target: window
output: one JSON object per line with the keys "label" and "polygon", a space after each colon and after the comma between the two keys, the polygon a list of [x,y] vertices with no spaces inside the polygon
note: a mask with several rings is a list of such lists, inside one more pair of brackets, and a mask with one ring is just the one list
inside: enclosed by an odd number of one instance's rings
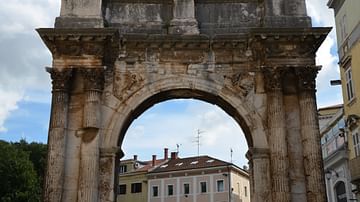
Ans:
{"label": "window", "polygon": [[121,165],[119,168],[119,173],[123,173],[127,172],[127,165]]}
{"label": "window", "polygon": [[121,196],[122,195],[126,194],[126,184],[121,184],[123,185],[119,185],[118,188],[118,192]]}
{"label": "window", "polygon": [[158,192],[158,186],[153,186],[152,189],[152,196],[154,197],[158,197],[159,193]]}
{"label": "window", "polygon": [[131,193],[138,193],[142,192],[142,183],[132,183],[131,186]]}
{"label": "window", "polygon": [[169,185],[168,184],[167,189],[168,196],[172,196],[173,194],[173,185]]}
{"label": "window", "polygon": [[353,142],[354,146],[355,156],[360,156],[360,136],[358,131],[357,131],[352,134],[353,136]]}
{"label": "window", "polygon": [[206,193],[207,191],[207,186],[206,182],[200,182],[200,187],[201,193]]}
{"label": "window", "polygon": [[217,192],[223,192],[224,190],[224,180],[217,180]]}
{"label": "window", "polygon": [[247,186],[244,186],[244,194],[246,198],[247,196]]}
{"label": "window", "polygon": [[343,42],[347,35],[346,24],[347,26],[347,19],[346,15],[343,15],[341,19],[340,20],[340,32],[341,42]]}
{"label": "window", "polygon": [[194,161],[189,164],[193,165],[198,164],[198,161]]}
{"label": "window", "polygon": [[353,87],[352,72],[351,67],[349,67],[345,72],[346,88],[347,93],[347,97],[348,101],[351,101],[354,97],[354,91]]}
{"label": "window", "polygon": [[190,192],[190,184],[186,183],[187,184],[184,184],[183,188],[184,186],[184,194],[189,194]]}

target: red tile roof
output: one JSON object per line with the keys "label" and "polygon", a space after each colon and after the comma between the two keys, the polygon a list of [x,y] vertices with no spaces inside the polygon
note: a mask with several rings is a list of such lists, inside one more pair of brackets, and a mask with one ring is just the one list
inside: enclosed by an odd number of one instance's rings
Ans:
{"label": "red tile roof", "polygon": [[192,169],[207,168],[224,166],[228,166],[233,165],[233,164],[214,158],[207,156],[201,156],[197,157],[181,158],[173,159],[169,159],[169,161],[155,168],[154,170],[150,171],[150,173],[168,172],[171,171],[188,170]]}

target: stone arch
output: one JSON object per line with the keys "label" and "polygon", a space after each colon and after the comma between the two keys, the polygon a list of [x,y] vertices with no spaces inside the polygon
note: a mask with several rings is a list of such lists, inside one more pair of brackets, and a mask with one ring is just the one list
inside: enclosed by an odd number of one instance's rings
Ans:
{"label": "stone arch", "polygon": [[[196,84],[192,84],[193,78],[178,78],[179,83],[170,78],[147,84],[141,87],[138,92],[128,98],[125,102],[131,104],[119,105],[116,111],[122,111],[122,114],[117,114],[108,122],[111,133],[106,135],[104,140],[103,147],[115,147],[121,144],[127,129],[133,121],[147,109],[156,104],[170,99],[185,98],[192,98],[201,100],[209,103],[218,105],[222,109],[237,122],[242,129],[246,138],[247,142],[249,148],[257,148],[268,149],[268,144],[263,120],[258,113],[253,105],[239,96],[233,96],[237,94],[230,90],[226,92],[221,92],[221,85],[216,84],[216,82],[211,82],[198,80]],[[161,85],[161,89],[157,87]]]}
{"label": "stone arch", "polygon": [[[319,69],[315,62],[316,51],[330,30],[329,28],[312,28],[310,18],[306,15],[305,0],[228,1],[214,0],[164,0],[138,1],[62,0],[61,15],[56,19],[55,28],[38,29],[40,36],[52,53],[53,66],[47,70],[51,75],[53,87],[51,116],[49,129],[47,169],[44,191],[44,201],[114,201],[114,173],[117,155],[121,155],[118,145],[131,121],[152,104],[171,98],[192,97],[219,105],[240,124],[244,131],[250,147],[249,151],[252,200],[256,202],[280,202],[295,201],[322,202],[326,200],[315,94],[315,79]],[[214,16],[208,17],[209,10],[213,12]]]}

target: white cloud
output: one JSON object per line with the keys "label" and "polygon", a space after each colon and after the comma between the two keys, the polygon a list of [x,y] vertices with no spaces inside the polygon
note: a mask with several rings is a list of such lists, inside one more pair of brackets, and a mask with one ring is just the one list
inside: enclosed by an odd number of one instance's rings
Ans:
{"label": "white cloud", "polygon": [[[43,97],[49,95],[50,82],[49,75],[45,72],[44,67],[51,64],[51,55],[41,41],[40,37],[36,33],[35,28],[42,27],[53,27],[53,21],[58,14],[60,9],[60,0],[12,0],[1,3],[0,10],[0,96],[0,101],[1,105],[0,112],[0,132],[4,132],[5,128],[4,123],[13,110],[17,109],[17,103],[24,99],[37,102]],[[36,91],[38,93],[31,94]]]}
{"label": "white cloud", "polygon": [[17,92],[10,92],[0,89],[0,102],[2,106],[1,108],[0,106],[0,132],[6,132],[7,129],[4,127],[4,123],[7,117],[9,116],[10,112],[18,108],[19,107],[15,104],[22,98],[22,95]]}
{"label": "white cloud", "polygon": [[317,80],[317,88],[318,102],[319,106],[325,106],[337,104],[342,103],[342,98],[339,87],[330,86],[330,80],[340,79],[339,68],[337,63],[338,61],[338,57],[334,50],[338,49],[337,48],[335,22],[333,10],[327,7],[328,0],[307,0],[307,9],[308,13],[312,18],[313,26],[328,27],[334,27],[330,33],[319,49],[317,53],[316,61],[317,65],[321,65],[322,68],[318,75]]}
{"label": "white cloud", "polygon": [[[201,101],[192,101],[188,100],[178,107],[178,112],[168,113],[157,113],[157,111],[165,108],[174,106],[172,102],[162,103],[153,107],[140,116],[131,126],[127,132],[123,145],[123,149],[126,155],[125,158],[132,158],[132,155],[137,154],[144,160],[150,160],[152,154],[156,154],[162,157],[162,148],[167,147],[172,151],[176,151],[176,144],[180,144],[180,156],[183,157],[197,155],[197,146],[196,139],[197,131],[201,130],[200,139],[200,155],[208,155],[228,161],[230,161],[230,147],[234,150],[233,158],[235,163],[241,166],[246,164],[245,154],[248,148],[245,138],[241,129],[235,121],[231,117],[218,107]],[[148,120],[149,116],[153,120]]]}

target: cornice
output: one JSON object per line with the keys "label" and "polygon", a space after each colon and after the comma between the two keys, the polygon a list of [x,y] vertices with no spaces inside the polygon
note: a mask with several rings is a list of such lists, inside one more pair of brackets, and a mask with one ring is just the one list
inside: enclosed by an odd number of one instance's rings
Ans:
{"label": "cornice", "polygon": [[44,42],[49,49],[53,53],[54,58],[64,56],[72,56],[93,55],[101,57],[104,55],[105,47],[106,45],[117,44],[115,40],[118,40],[118,29],[100,28],[91,28],[73,29],[51,28],[41,28],[36,30]]}

